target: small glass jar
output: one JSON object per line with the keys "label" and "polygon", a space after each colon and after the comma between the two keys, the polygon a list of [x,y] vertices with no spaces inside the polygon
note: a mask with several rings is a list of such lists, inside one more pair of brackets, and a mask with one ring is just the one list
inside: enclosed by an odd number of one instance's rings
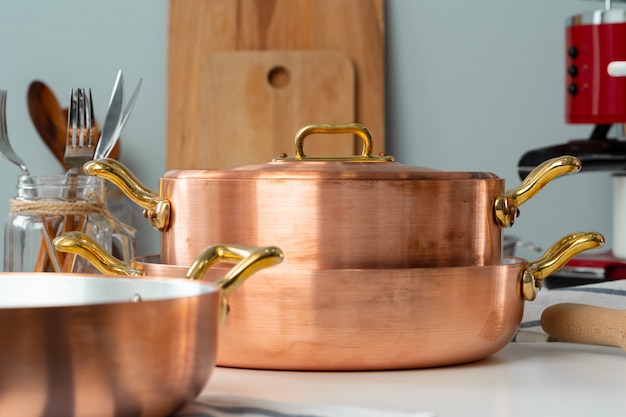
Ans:
{"label": "small glass jar", "polygon": [[133,228],[119,221],[107,208],[106,189],[104,181],[100,178],[82,175],[78,176],[76,183],[70,183],[65,175],[52,176],[19,176],[16,195],[10,202],[11,208],[5,227],[4,271],[43,272],[72,272],[93,273],[97,271],[92,265],[81,257],[55,250],[52,242],[56,236],[73,230],[83,232],[97,243],[106,251],[127,262],[131,261],[135,251],[135,232]]}

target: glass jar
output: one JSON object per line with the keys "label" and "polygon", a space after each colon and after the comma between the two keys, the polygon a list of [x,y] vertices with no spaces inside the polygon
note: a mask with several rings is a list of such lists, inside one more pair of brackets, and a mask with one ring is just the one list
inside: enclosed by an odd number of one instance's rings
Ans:
{"label": "glass jar", "polygon": [[55,250],[52,242],[57,235],[74,230],[82,232],[93,239],[107,252],[127,262],[131,261],[135,251],[135,232],[133,228],[121,222],[108,210],[105,183],[101,178],[82,175],[78,176],[76,183],[70,184],[66,175],[52,176],[19,176],[18,180],[16,196],[10,200],[11,208],[5,227],[4,271],[45,272],[76,272],[93,273],[97,271],[90,263],[80,257]]}

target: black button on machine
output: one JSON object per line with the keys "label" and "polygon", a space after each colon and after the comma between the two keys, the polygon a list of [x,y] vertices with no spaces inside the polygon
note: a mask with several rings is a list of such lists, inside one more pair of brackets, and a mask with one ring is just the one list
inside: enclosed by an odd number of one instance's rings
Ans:
{"label": "black button on machine", "polygon": [[577,76],[579,72],[578,71],[578,67],[575,65],[571,65],[568,69],[568,73],[571,77],[575,77]]}
{"label": "black button on machine", "polygon": [[573,83],[568,86],[568,92],[573,96],[577,95],[578,91],[578,87],[577,84]]}
{"label": "black button on machine", "polygon": [[567,52],[569,56],[573,59],[576,59],[578,55],[578,48],[574,46],[571,46],[568,50]]}

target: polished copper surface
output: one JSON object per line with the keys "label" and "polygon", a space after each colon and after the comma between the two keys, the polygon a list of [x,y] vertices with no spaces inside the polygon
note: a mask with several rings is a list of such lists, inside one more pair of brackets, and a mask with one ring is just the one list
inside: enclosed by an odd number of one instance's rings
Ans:
{"label": "polished copper surface", "polygon": [[[532,262],[508,256],[498,265],[483,266],[426,268],[313,270],[291,269],[280,266],[260,272],[229,298],[229,316],[220,331],[217,364],[221,366],[260,369],[335,371],[344,370],[379,370],[421,368],[466,363],[487,357],[504,347],[511,339],[520,324],[529,284],[533,287],[532,299],[543,280],[577,254],[604,245],[604,238],[599,233],[571,233],[559,240],[538,259]],[[182,266],[159,264],[160,258],[156,255],[134,263],[139,269],[178,276],[187,269]],[[203,279],[213,280],[223,272],[213,267]]]}
{"label": "polished copper surface", "polygon": [[387,162],[365,163],[326,161],[288,162],[282,161],[217,171],[173,171],[165,174],[160,183],[160,194],[172,202],[170,226],[161,238],[161,255],[164,263],[185,264],[196,250],[209,242],[224,241],[256,246],[273,242],[285,250],[285,264],[294,269],[403,268],[446,266],[490,265],[499,263],[502,257],[502,226],[512,226],[518,213],[517,207],[539,192],[552,178],[580,170],[580,160],[567,156],[542,163],[519,187],[505,191],[503,180],[490,173],[472,172],[444,172]]}
{"label": "polished copper surface", "polygon": [[[86,292],[90,290],[108,294],[121,294],[112,300],[68,303],[66,295],[60,294],[53,287],[69,289],[62,281],[69,277],[46,274],[2,273],[0,277],[1,298],[0,311],[0,415],[25,417],[54,416],[64,417],[115,416],[144,416],[165,417],[196,397],[208,380],[214,365],[217,345],[218,313],[221,302],[220,291],[209,283],[193,282],[186,280],[144,280],[90,276],[72,277],[71,286]],[[164,296],[149,300],[145,293],[151,287],[165,285]],[[184,296],[175,287],[191,285],[209,289]],[[36,305],[13,305],[14,300],[43,299]],[[144,301],[131,303],[130,298],[136,293],[142,295]],[[93,280],[113,284],[102,286]]]}
{"label": "polished copper surface", "polygon": [[170,228],[161,234],[161,257],[168,264],[187,265],[199,250],[211,242],[232,242],[254,246],[273,244],[284,249],[285,264],[304,269],[399,268],[430,266],[481,265],[500,262],[502,229],[493,220],[492,196],[503,192],[503,181],[499,179],[474,179],[439,181],[399,180],[354,180],[328,179],[322,170],[309,180],[290,181],[281,179],[261,180],[211,179],[211,172],[206,172],[207,176],[193,179],[165,177],[161,179],[161,193],[172,202]]}
{"label": "polished copper surface", "polygon": [[161,263],[161,256],[157,254],[149,255],[135,258],[131,261],[131,265],[138,270],[142,271],[142,275],[158,277],[179,278],[184,277],[188,269],[188,266]]}
{"label": "polished copper surface", "polygon": [[521,321],[524,302],[519,293],[519,275],[526,263],[518,259],[513,264],[476,267],[370,270],[291,270],[279,268],[272,274],[258,273],[256,281],[231,298],[230,315],[221,331],[217,362],[221,366],[261,369],[306,370],[380,370],[421,368],[464,363],[488,357],[506,345],[515,333]]}
{"label": "polished copper surface", "polygon": [[390,159],[374,162],[343,160],[274,161],[270,163],[222,170],[188,170],[167,172],[161,180],[159,194],[150,192],[118,161],[105,159],[84,164],[85,172],[105,178],[113,182],[142,207],[153,227],[161,231],[161,255],[164,263],[187,265],[200,250],[213,242],[229,242],[251,246],[277,245],[285,250],[285,263],[296,269],[401,268],[441,266],[491,265],[499,263],[502,257],[502,227],[511,226],[519,213],[518,206],[537,193],[548,182],[556,177],[580,170],[580,160],[568,156],[547,161],[530,174],[519,187],[505,191],[503,180],[490,173],[476,172],[445,172],[401,165]]}
{"label": "polished copper surface", "polygon": [[[191,401],[204,387],[215,364],[218,328],[227,316],[227,296],[233,292],[248,278],[259,270],[282,262],[282,252],[276,247],[255,248],[221,245],[212,245],[201,252],[191,267],[176,276],[187,279],[165,279],[143,276],[139,278],[133,268],[116,268],[115,272],[131,274],[132,278],[115,278],[98,275],[73,275],[10,273],[0,274],[0,407],[0,415],[26,417],[37,416],[56,417],[125,416],[166,417]],[[60,250],[83,254],[83,249],[97,244],[78,232],[70,232],[55,238],[55,247]],[[221,261],[237,263],[231,268],[221,269],[214,283],[196,280],[213,265]],[[98,253],[88,260],[106,259]]]}
{"label": "polished copper surface", "polygon": [[[363,370],[420,368],[468,362],[484,358],[501,349],[510,341],[521,321],[524,302],[520,294],[520,273],[527,265],[525,260],[507,257],[507,264],[477,267],[394,269],[296,270],[279,267],[259,272],[229,298],[229,314],[220,332],[216,365],[255,369],[312,370]],[[159,255],[150,257],[150,262],[134,261],[138,268],[175,277],[185,273],[186,267],[158,263]],[[219,266],[208,271],[204,279],[213,280],[223,272]]]}

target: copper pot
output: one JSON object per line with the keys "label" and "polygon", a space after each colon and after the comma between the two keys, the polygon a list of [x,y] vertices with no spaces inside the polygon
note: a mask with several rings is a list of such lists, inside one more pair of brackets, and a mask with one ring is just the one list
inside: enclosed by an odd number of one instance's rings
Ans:
{"label": "copper pot", "polygon": [[[0,273],[0,388],[0,415],[25,417],[36,416],[125,416],[166,417],[196,397],[208,381],[215,364],[219,324],[224,312],[223,298],[255,271],[280,261],[280,252],[262,251],[252,253],[231,269],[216,283],[178,279],[145,278],[139,279],[104,277],[100,275],[33,273]],[[242,253],[243,248],[214,246],[201,261],[204,269],[220,260],[232,261]]]}
{"label": "copper pot", "polygon": [[[143,208],[153,227],[161,231],[161,260],[167,264],[188,265],[201,249],[212,242],[233,242],[250,246],[277,245],[287,252],[282,269],[411,268],[420,267],[484,265],[500,264],[502,257],[502,228],[512,226],[519,212],[517,208],[555,177],[580,170],[580,160],[569,156],[550,160],[538,167],[518,188],[504,192],[504,181],[493,174],[484,172],[446,172],[401,165],[392,156],[371,156],[372,140],[362,125],[316,125],[303,128],[296,134],[296,158],[282,156],[269,163],[221,170],[189,170],[169,171],[160,180],[159,194],[145,188],[120,162],[109,159],[89,162],[84,165],[84,172],[111,180]],[[314,133],[355,133],[364,141],[362,156],[318,158],[305,156],[303,147],[305,138]]]}
{"label": "copper pot", "polygon": [[[535,262],[507,256],[498,265],[452,267],[393,269],[283,270],[280,274],[263,271],[230,297],[230,315],[220,334],[217,364],[223,366],[260,369],[295,370],[376,370],[422,368],[463,363],[485,358],[498,351],[511,340],[521,322],[525,300],[533,300],[543,280],[580,252],[603,246],[604,238],[596,233],[574,233],[558,241]],[[160,264],[158,257],[134,261],[135,269],[179,276],[187,269],[182,266]],[[119,273],[122,269],[101,262],[98,267],[106,273]],[[84,255],[84,245],[73,245],[79,255]]]}

